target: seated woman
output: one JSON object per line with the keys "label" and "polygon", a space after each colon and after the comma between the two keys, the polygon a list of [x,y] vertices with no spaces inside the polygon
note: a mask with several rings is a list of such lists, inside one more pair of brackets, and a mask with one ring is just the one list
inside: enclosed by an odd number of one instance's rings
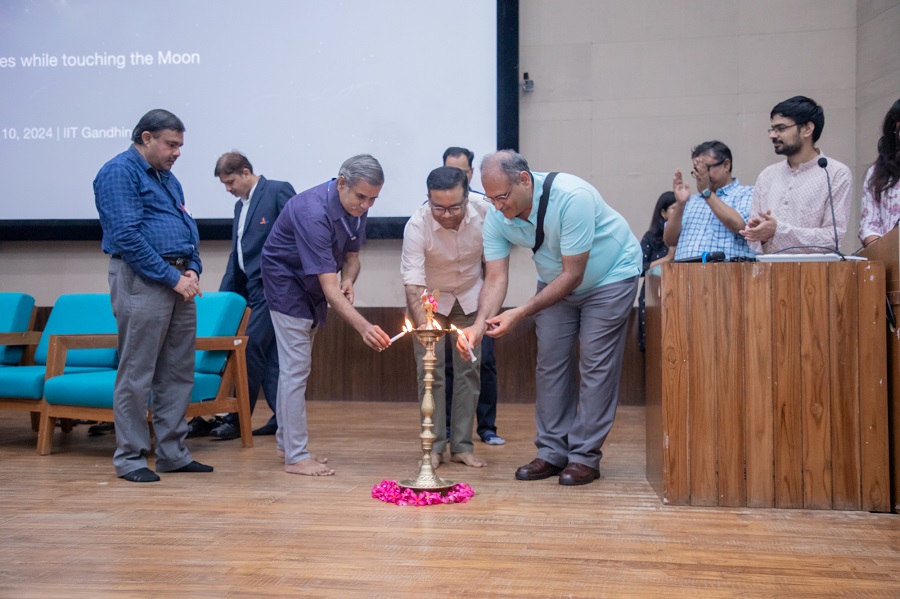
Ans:
{"label": "seated woman", "polygon": [[862,188],[861,217],[858,237],[865,247],[895,227],[900,219],[900,100],[897,100],[885,116],[881,137],[878,143],[878,156],[867,172]]}

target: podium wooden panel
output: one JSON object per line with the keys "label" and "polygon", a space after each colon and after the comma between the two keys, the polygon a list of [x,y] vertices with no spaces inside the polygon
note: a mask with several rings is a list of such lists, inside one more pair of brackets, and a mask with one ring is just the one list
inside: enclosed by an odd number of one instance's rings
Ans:
{"label": "podium wooden panel", "polygon": [[[887,336],[889,416],[890,420],[891,501],[894,512],[900,512],[900,329],[894,329]],[[872,260],[882,261],[885,265],[887,298],[895,316],[900,316],[900,228],[896,227],[884,236],[858,253]]]}
{"label": "podium wooden panel", "polygon": [[647,276],[647,478],[664,503],[676,505],[731,506],[887,511],[891,510],[885,342],[884,266],[879,262],[665,264],[660,275]]}

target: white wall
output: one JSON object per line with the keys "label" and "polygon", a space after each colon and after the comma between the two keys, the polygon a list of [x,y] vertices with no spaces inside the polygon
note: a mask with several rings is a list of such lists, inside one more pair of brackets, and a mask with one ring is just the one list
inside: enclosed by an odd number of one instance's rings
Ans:
{"label": "white wall", "polygon": [[[690,170],[689,149],[701,141],[718,137],[734,152],[735,173],[745,184],[752,184],[762,167],[777,161],[767,137],[768,113],[777,102],[797,94],[809,95],[825,106],[826,126],[819,145],[827,154],[851,166],[856,176],[854,222],[856,218],[862,173],[873,158],[879,124],[889,105],[900,96],[900,0],[605,0],[520,0],[520,69],[536,81],[536,91],[521,95],[521,150],[535,170],[563,170],[582,176],[596,185],[607,201],[625,216],[637,236],[644,234],[657,195],[670,188],[673,169]],[[41,305],[51,305],[60,293],[75,291],[106,291],[106,262],[97,242],[0,243],[0,289],[33,293]],[[359,306],[403,306],[403,297],[399,274],[399,240],[373,241],[362,252],[363,272],[356,288]],[[534,292],[535,276],[528,249],[514,253],[508,306],[520,303]],[[227,258],[228,242],[202,242],[205,289],[216,289]],[[844,249],[857,248],[855,223],[849,228]]]}

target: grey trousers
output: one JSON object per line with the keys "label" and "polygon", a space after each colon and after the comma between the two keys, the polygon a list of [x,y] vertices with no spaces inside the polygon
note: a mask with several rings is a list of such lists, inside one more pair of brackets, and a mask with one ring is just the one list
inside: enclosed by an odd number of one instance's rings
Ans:
{"label": "grey trousers", "polygon": [[148,408],[152,403],[152,419],[156,442],[156,470],[160,472],[175,470],[190,463],[193,457],[183,444],[188,431],[185,414],[193,392],[196,337],[196,305],[193,300],[185,302],[181,295],[163,285],[146,281],[121,259],[111,257],[108,275],[112,307],[117,321],[119,362],[114,389],[114,415],[117,446],[113,460],[118,477],[146,466],[151,445],[147,417]]}
{"label": "grey trousers", "polygon": [[[469,360],[464,360],[455,349],[451,352],[454,371],[454,386],[452,399],[450,453],[472,453],[474,447],[472,439],[473,433],[475,411],[480,392],[480,372],[481,344],[473,349],[479,362],[473,363]],[[447,444],[446,434],[445,351],[445,343],[443,337],[435,345],[434,351],[436,359],[432,392],[434,396],[435,410],[432,416],[436,438],[432,451],[436,453],[443,453]],[[438,315],[440,322],[449,329],[449,324],[453,324],[459,328],[465,328],[474,323],[476,313],[466,315],[457,301],[446,319]],[[414,337],[413,343],[418,379],[418,393],[420,405],[424,397],[424,365],[425,347]],[[456,333],[450,333],[454,346],[456,341]]]}
{"label": "grey trousers", "polygon": [[311,457],[307,447],[308,443],[307,416],[305,395],[311,368],[313,341],[317,329],[312,320],[295,317],[275,311],[270,311],[278,349],[279,370],[277,400],[278,427],[276,437],[278,449],[284,451],[286,464],[294,464]]}
{"label": "grey trousers", "polygon": [[[537,457],[559,467],[575,462],[597,469],[602,455],[601,448],[614,422],[629,313],[633,305],[637,288],[637,277],[613,283],[579,295],[571,295],[535,315],[538,346],[536,382],[536,437]],[[576,348],[580,351],[580,364],[575,364]],[[546,285],[539,283],[538,292]]]}

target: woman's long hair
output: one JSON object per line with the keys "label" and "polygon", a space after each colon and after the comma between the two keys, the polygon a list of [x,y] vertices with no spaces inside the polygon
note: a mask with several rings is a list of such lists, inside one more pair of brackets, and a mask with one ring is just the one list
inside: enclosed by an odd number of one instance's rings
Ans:
{"label": "woman's long hair", "polygon": [[882,131],[882,136],[878,143],[878,156],[873,165],[873,172],[869,182],[869,190],[872,194],[876,202],[880,202],[882,193],[894,186],[900,178],[900,134],[897,130],[897,125],[900,120],[900,100],[897,100],[885,116]]}
{"label": "woman's long hair", "polygon": [[662,213],[670,207],[676,201],[674,192],[668,191],[661,194],[658,199],[654,210],[649,229],[650,234],[652,239],[658,241],[662,240],[665,223]]}

